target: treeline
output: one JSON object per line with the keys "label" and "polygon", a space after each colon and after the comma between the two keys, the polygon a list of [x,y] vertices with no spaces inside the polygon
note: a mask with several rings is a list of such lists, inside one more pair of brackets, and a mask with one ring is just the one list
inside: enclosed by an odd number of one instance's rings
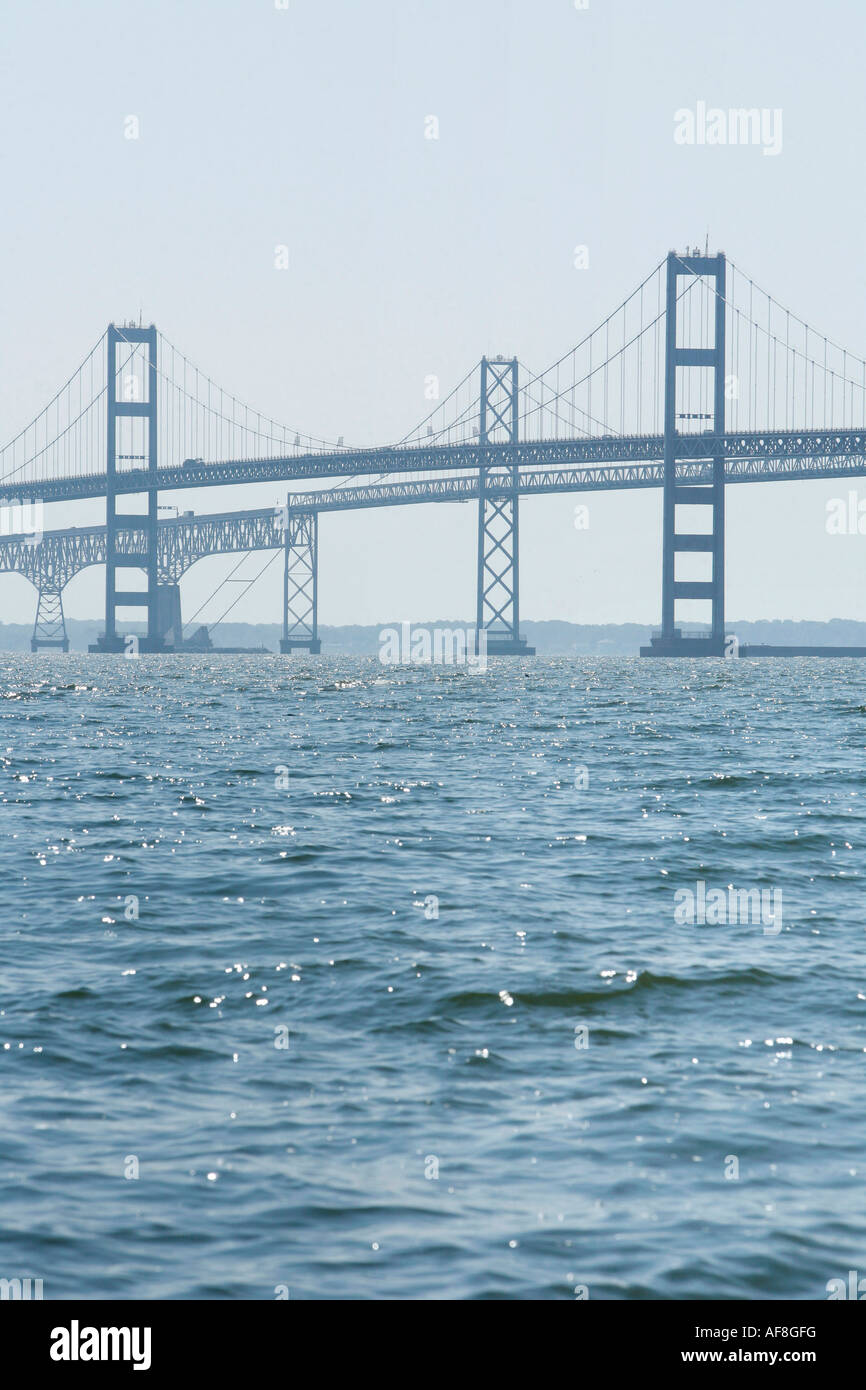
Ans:
{"label": "treeline", "polygon": [[[520,630],[541,656],[576,655],[583,654],[637,656],[640,646],[649,642],[651,626],[633,623],[613,624],[578,624],[555,620],[538,622],[524,621]],[[742,644],[866,646],[866,622],[836,619],[825,622],[786,620],[728,621],[727,628]],[[393,620],[377,625],[320,626],[323,654],[377,655],[382,631],[387,627],[399,627],[399,621]],[[224,623],[211,633],[215,646],[279,649],[280,624]],[[71,650],[84,653],[104,627],[99,620],[66,620]],[[30,624],[0,623],[0,651],[29,651],[32,628]],[[470,626],[469,618],[458,618],[420,621],[412,625],[434,630],[438,627],[463,628]]]}

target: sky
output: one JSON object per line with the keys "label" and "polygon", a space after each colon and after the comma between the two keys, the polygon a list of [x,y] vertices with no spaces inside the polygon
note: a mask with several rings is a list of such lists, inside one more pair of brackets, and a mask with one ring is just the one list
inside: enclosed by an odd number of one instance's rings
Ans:
{"label": "sky", "polygon": [[[632,0],[426,0],[78,0],[4,0],[0,17],[1,186],[0,437],[9,439],[46,404],[110,322],[143,315],[228,390],[277,419],[319,436],[375,443],[400,438],[426,414],[425,377],[438,375],[445,394],[483,354],[517,355],[535,371],[555,360],[608,314],[670,250],[709,241],[816,328],[866,357],[866,272],[863,261],[866,7],[858,0],[730,0],[723,6]],[[475,593],[476,507],[435,505],[331,515],[320,520],[319,618],[322,625],[473,618]],[[521,610],[526,619],[657,622],[660,614],[661,496],[655,492],[530,499],[521,504]],[[857,487],[855,482],[744,485],[728,489],[727,618],[866,618],[866,536],[826,534],[826,504]],[[701,103],[782,111],[781,150],[677,143],[675,113]],[[277,484],[166,496],[200,512],[270,505],[284,500]],[[280,620],[282,567],[276,563],[233,609],[233,620]],[[203,560],[182,581],[185,617],[206,601],[237,557]],[[65,591],[68,617],[102,615],[104,571],[81,573]],[[36,592],[19,576],[0,575],[0,621],[32,621]],[[101,502],[49,508],[47,526],[101,522]],[[574,528],[575,503],[589,504],[589,529]],[[216,618],[226,605],[224,588],[201,615]],[[239,575],[254,575],[266,557],[252,555]],[[288,246],[288,269],[275,267],[275,247]],[[575,268],[575,246],[588,248],[588,267]],[[439,139],[424,138],[435,115]]]}

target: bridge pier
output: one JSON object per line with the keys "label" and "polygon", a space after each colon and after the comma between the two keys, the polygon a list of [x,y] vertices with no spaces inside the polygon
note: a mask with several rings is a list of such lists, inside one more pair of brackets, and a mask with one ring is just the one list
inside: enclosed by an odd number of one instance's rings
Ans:
{"label": "bridge pier", "polygon": [[[670,252],[667,261],[664,420],[662,628],[651,637],[651,646],[641,648],[641,656],[723,656],[725,652],[724,574],[725,520],[725,461],[721,444],[725,429],[725,308],[726,264],[724,256],[681,255]],[[711,476],[706,482],[682,484],[677,479],[678,462],[689,459],[688,445],[689,433],[677,431],[680,418],[694,418],[694,413],[681,414],[677,408],[681,395],[691,399],[680,374],[695,369],[712,372],[712,412],[698,412],[699,418],[712,419],[712,432],[719,444],[710,461]],[[685,312],[689,290],[678,296],[679,278],[694,277],[712,282],[715,309],[707,316],[711,345],[681,344],[678,331],[692,325]],[[677,625],[677,601],[698,600],[709,604],[709,632],[687,632]],[[678,529],[677,508],[683,506],[709,508],[710,529],[703,533]],[[678,578],[677,557],[689,553],[708,554],[710,573],[700,580]]]}
{"label": "bridge pier", "polygon": [[[137,640],[139,652],[159,652],[167,649],[159,627],[157,423],[157,332],[154,325],[144,328],[110,325],[107,334],[107,412],[106,549],[106,608],[105,631],[89,650],[96,652],[124,652],[126,635],[118,631],[118,609],[146,609],[147,632]],[[120,493],[118,480],[127,469],[118,470],[118,461],[139,463],[143,486],[138,494]],[[118,588],[119,576],[129,569],[143,571],[147,582],[143,589]],[[144,498],[144,511],[118,511],[118,497],[124,496],[131,502],[136,496]],[[118,346],[125,354],[125,361],[118,367]],[[118,399],[118,377],[121,376],[121,391]]]}
{"label": "bridge pier", "polygon": [[58,649],[65,653],[69,652],[69,639],[66,631],[62,597],[62,587],[55,585],[39,586],[37,609],[31,641],[31,653],[44,649]]}
{"label": "bridge pier", "polygon": [[535,655],[519,632],[519,468],[516,459],[506,464],[494,463],[487,446],[492,442],[518,443],[518,361],[500,358],[489,360],[485,357],[481,363],[480,444],[483,460],[479,472],[477,633],[486,632],[487,652],[491,655]]}
{"label": "bridge pier", "polygon": [[321,654],[321,645],[317,629],[318,512],[312,511],[292,511],[291,496],[283,513],[285,543],[283,631],[280,647],[281,654],[289,654],[295,650],[306,650],[313,654]]}
{"label": "bridge pier", "polygon": [[158,608],[158,635],[168,648],[179,651],[183,643],[183,632],[180,587],[177,583],[160,583],[157,590]]}

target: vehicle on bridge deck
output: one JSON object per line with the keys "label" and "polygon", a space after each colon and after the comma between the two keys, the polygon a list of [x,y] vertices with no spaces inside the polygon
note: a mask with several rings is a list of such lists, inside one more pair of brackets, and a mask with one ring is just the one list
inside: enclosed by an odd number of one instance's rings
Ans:
{"label": "vehicle on bridge deck", "polygon": [[204,460],[201,458],[189,458],[183,461],[182,467],[184,470],[196,468],[204,465]]}

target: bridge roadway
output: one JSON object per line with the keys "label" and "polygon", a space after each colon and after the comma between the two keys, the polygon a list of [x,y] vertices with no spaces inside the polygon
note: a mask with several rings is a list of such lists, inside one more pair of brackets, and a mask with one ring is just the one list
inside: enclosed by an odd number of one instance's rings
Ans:
{"label": "bridge roadway", "polygon": [[[662,435],[610,436],[503,444],[422,445],[203,463],[192,466],[169,466],[158,469],[160,491],[281,481],[408,474],[478,473],[480,468],[517,466],[534,480],[520,490],[529,492],[651,486],[659,485],[664,440]],[[786,478],[793,480],[861,475],[866,472],[866,430],[803,431],[728,433],[720,438],[728,482]],[[46,503],[103,497],[106,492],[106,473],[99,472],[26,484],[9,479],[0,483],[0,502],[33,497]],[[707,433],[678,435],[677,456],[684,460],[710,459],[720,449],[716,437]],[[118,491],[133,493],[146,489],[146,473],[132,469],[118,474]],[[546,486],[536,478],[541,469],[554,469],[561,477],[566,471],[577,480],[566,487]],[[432,500],[406,493],[398,501]]]}
{"label": "bridge roadway", "polygon": [[[210,555],[282,548],[286,536],[278,507],[197,516],[191,513],[159,521],[159,583],[175,583],[198,560]],[[0,571],[22,573],[38,587],[62,588],[82,569],[106,562],[105,526],[89,526],[46,531],[39,544],[24,534],[0,536]],[[478,477],[467,473],[392,483],[369,483],[291,495],[292,511],[318,513],[410,504],[471,501],[478,498]],[[520,496],[662,487],[664,466],[658,462],[635,465],[537,469],[520,474]],[[827,469],[820,472],[803,459],[781,457],[761,462],[753,457],[734,458],[726,465],[726,482],[787,481],[866,474],[866,454],[826,454]],[[711,482],[711,464],[694,461],[680,464],[677,473],[682,482]],[[488,484],[488,495],[505,495],[509,489]]]}

